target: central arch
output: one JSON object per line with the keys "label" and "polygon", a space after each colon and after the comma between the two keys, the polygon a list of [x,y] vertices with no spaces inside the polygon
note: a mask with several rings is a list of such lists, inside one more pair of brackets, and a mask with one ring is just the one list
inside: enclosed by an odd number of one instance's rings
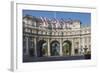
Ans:
{"label": "central arch", "polygon": [[44,40],[40,40],[37,45],[37,53],[38,57],[40,57],[47,56],[47,42]]}
{"label": "central arch", "polygon": [[50,47],[51,51],[49,52],[51,52],[51,56],[59,56],[60,50],[60,43],[59,42],[55,40],[56,41],[51,42]]}
{"label": "central arch", "polygon": [[67,40],[63,42],[62,50],[63,52],[63,56],[67,56],[71,55],[71,47],[72,45],[71,41]]}

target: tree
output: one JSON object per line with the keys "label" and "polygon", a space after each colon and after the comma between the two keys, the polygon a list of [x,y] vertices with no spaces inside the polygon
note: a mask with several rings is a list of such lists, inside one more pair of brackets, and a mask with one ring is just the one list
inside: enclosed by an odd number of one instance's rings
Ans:
{"label": "tree", "polygon": [[64,56],[68,55],[69,49],[69,44],[65,43],[65,45],[63,45],[63,54]]}

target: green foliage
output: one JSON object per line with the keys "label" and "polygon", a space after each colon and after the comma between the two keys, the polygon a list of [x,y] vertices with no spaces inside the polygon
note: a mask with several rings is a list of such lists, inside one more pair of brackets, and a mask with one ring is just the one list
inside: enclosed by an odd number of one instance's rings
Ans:
{"label": "green foliage", "polygon": [[65,44],[63,47],[63,54],[64,56],[68,55],[69,51],[69,44]]}

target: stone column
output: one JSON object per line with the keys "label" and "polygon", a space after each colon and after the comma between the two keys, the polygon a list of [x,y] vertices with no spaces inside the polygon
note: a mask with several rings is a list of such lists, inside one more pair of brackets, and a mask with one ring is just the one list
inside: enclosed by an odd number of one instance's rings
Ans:
{"label": "stone column", "polygon": [[62,45],[63,41],[62,43],[62,39],[60,39],[60,56],[63,56]]}
{"label": "stone column", "polygon": [[85,45],[85,37],[81,38],[84,40],[82,40],[83,50],[83,54],[85,54],[85,49],[84,51]]}
{"label": "stone column", "polygon": [[80,43],[79,41],[80,47],[79,49],[80,55],[83,55],[83,40],[81,36],[80,38]]}
{"label": "stone column", "polygon": [[89,38],[87,36],[87,49],[88,47],[87,51],[89,51]]}
{"label": "stone column", "polygon": [[78,55],[81,55],[81,43],[80,39],[82,38],[77,39],[79,40],[78,52]]}
{"label": "stone column", "polygon": [[50,39],[48,37],[48,56],[52,55],[50,53]]}
{"label": "stone column", "polygon": [[74,38],[72,38],[72,46],[71,51],[71,55],[74,56]]}
{"label": "stone column", "polygon": [[26,55],[29,55],[29,41],[28,37],[24,38],[26,39]]}
{"label": "stone column", "polygon": [[91,51],[91,37],[88,38],[89,42],[89,51]]}
{"label": "stone column", "polygon": [[80,43],[82,47],[81,48],[81,55],[84,55],[84,49],[85,45],[84,42],[85,44],[84,37],[81,37],[81,43]]}
{"label": "stone column", "polygon": [[34,41],[34,53],[36,57],[37,55],[37,41],[35,36]]}

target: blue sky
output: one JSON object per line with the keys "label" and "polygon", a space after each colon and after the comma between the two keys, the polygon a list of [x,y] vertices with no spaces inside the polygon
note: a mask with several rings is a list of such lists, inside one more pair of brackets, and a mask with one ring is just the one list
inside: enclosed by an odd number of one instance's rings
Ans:
{"label": "blue sky", "polygon": [[91,25],[91,13],[84,13],[80,12],[82,13],[78,12],[65,12],[51,11],[44,11],[30,10],[23,10],[23,16],[29,15],[34,16],[38,16],[36,17],[42,16],[43,17],[52,18],[56,17],[58,19],[62,19],[60,18],[66,19],[70,19],[68,18],[75,20],[73,19],[77,20],[80,20],[83,26],[84,25]]}

